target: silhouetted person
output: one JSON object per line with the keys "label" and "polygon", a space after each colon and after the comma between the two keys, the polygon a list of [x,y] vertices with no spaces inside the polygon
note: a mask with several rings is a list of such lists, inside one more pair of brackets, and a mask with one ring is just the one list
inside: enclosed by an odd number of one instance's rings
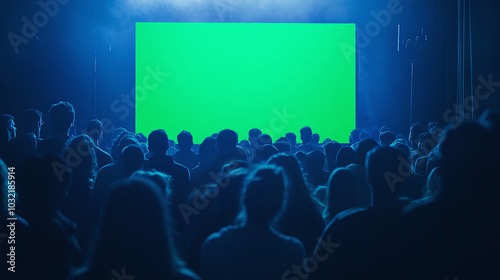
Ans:
{"label": "silhouetted person", "polygon": [[259,146],[259,147],[256,152],[256,155],[254,159],[254,163],[259,163],[266,162],[269,158],[275,154],[278,154],[279,152],[276,148],[276,147],[271,144],[266,144]]}
{"label": "silhouetted person", "polygon": [[379,139],[381,147],[382,146],[389,146],[396,140],[396,136],[393,132],[389,131],[384,131],[379,134]]}
{"label": "silhouetted person", "polygon": [[360,135],[362,131],[363,130],[359,129],[355,128],[357,129],[352,130],[349,139],[349,144],[352,145],[353,145],[360,141]]}
{"label": "silhouetted person", "polygon": [[392,279],[396,270],[394,266],[394,257],[396,250],[396,231],[402,206],[398,197],[398,192],[404,181],[396,180],[387,180],[387,173],[397,177],[400,162],[399,158],[402,154],[398,149],[387,147],[379,147],[369,152],[366,161],[367,172],[366,176],[371,188],[372,198],[370,207],[352,208],[339,213],[327,226],[312,256],[325,256],[325,250],[323,244],[339,244],[322,262],[318,262],[318,268],[312,275],[311,279]]}
{"label": "silhouetted person", "polygon": [[93,199],[97,209],[100,214],[105,205],[106,201],[108,197],[111,192],[112,184],[116,182],[121,179],[127,178],[132,173],[127,168],[122,154],[126,147],[130,145],[138,145],[137,140],[128,133],[124,133],[124,137],[118,138],[115,142],[119,141],[119,144],[114,145],[116,150],[121,149],[119,154],[115,155],[118,159],[117,161],[107,165],[101,168],[98,173],[96,179],[94,187],[93,195]]}
{"label": "silhouetted person", "polygon": [[151,181],[144,178],[134,178],[120,182],[113,191],[110,197],[102,216],[99,234],[94,255],[86,268],[76,273],[72,280],[108,280],[113,278],[126,279],[175,279],[190,280],[199,278],[191,272],[185,269],[177,254],[168,223],[168,213],[166,200],[156,185]]}
{"label": "silhouetted person", "polygon": [[91,138],[96,156],[98,169],[108,164],[113,162],[111,155],[106,152],[100,148],[100,140],[103,134],[103,125],[101,121],[97,119],[92,119],[88,124],[85,133]]}
{"label": "silhouetted person", "polygon": [[122,155],[123,163],[127,172],[127,176],[131,175],[135,172],[142,169],[144,167],[145,161],[145,156],[143,151],[140,146],[135,144],[133,144],[126,146],[123,150]]}
{"label": "silhouetted person", "polygon": [[33,109],[29,109],[24,111],[22,115],[21,122],[22,125],[16,136],[10,143],[10,153],[9,165],[19,167],[24,160],[35,153],[38,143],[41,141],[40,136],[40,131],[43,124],[42,115],[40,111]]}
{"label": "silhouetted person", "polygon": [[214,180],[210,175],[211,169],[216,159],[217,153],[216,143],[216,139],[212,137],[208,137],[200,144],[199,151],[199,165],[194,168],[191,171],[192,186],[196,188],[202,185],[210,182]]}
{"label": "silhouetted person", "polygon": [[353,208],[357,206],[356,179],[354,173],[346,168],[337,168],[331,175],[329,179],[328,186],[327,198],[325,208],[323,213],[323,217],[326,223],[328,223],[339,213],[350,208]]}
{"label": "silhouetted person", "polygon": [[290,144],[290,154],[294,155],[298,150],[297,148],[297,144],[296,137],[295,133],[286,133],[285,138],[286,136],[286,138]]}
{"label": "silhouetted person", "polygon": [[312,135],[312,130],[309,126],[304,126],[300,131],[302,144],[297,147],[299,152],[300,151],[301,151],[307,154],[318,149],[317,148],[311,141]]}
{"label": "silhouetted person", "polygon": [[57,155],[46,155],[44,156],[32,156],[23,163],[17,174],[16,188],[19,192],[20,203],[17,209],[29,223],[29,229],[28,238],[22,243],[29,249],[27,257],[27,272],[32,275],[27,279],[57,279],[66,280],[71,270],[81,264],[80,247],[77,238],[76,224],[61,214],[60,207],[63,200],[66,195],[71,178],[71,171],[64,161]]}
{"label": "silhouetted person", "polygon": [[379,145],[372,139],[364,139],[356,143],[354,150],[355,150],[355,163],[347,166],[348,170],[349,169],[356,175],[357,185],[356,189],[358,194],[358,205],[369,205],[370,201],[370,193],[369,186],[366,181],[365,176],[366,171],[365,166],[366,157],[368,152]]}
{"label": "silhouetted person", "polygon": [[246,221],[244,225],[237,227],[231,226],[209,236],[202,246],[201,263],[202,276],[206,280],[233,279],[281,279],[283,274],[295,265],[300,265],[305,256],[302,244],[296,238],[285,236],[274,230],[271,225],[283,206],[285,195],[285,187],[283,174],[274,168],[264,167],[256,170],[249,176],[245,184],[244,195],[242,199],[246,214]]}
{"label": "silhouetted person", "polygon": [[325,155],[318,151],[314,151],[306,155],[307,156],[305,168],[305,174],[308,183],[311,189],[314,190],[321,185],[325,185],[328,180],[329,174],[324,171],[325,159]]}
{"label": "silhouetted person", "polygon": [[278,151],[279,153],[283,153],[290,154],[291,152],[291,147],[288,141],[278,141],[274,143],[274,145]]}
{"label": "silhouetted person", "polygon": [[68,193],[62,204],[61,211],[66,217],[77,224],[79,242],[82,248],[82,255],[86,255],[89,251],[90,243],[94,233],[99,214],[93,201],[92,193],[96,176],[98,171],[97,166],[96,155],[93,146],[92,140],[86,135],[82,135],[72,139],[68,146],[65,150],[64,155],[70,168],[72,169],[73,179],[68,188]]}
{"label": "silhouetted person", "polygon": [[336,159],[337,167],[338,168],[342,167],[346,167],[349,165],[354,163],[355,161],[355,150],[350,147],[343,147],[338,151]]}
{"label": "silhouetted person", "polygon": [[271,136],[267,134],[261,134],[257,139],[258,148],[264,145],[272,145],[273,141]]}
{"label": "silhouetted person", "polygon": [[434,194],[428,200],[417,207],[409,206],[404,212],[401,236],[403,240],[398,258],[405,261],[400,263],[400,279],[500,279],[500,271],[498,265],[500,258],[499,251],[492,248],[500,248],[500,229],[499,185],[498,181],[499,159],[498,143],[490,131],[476,123],[453,123],[445,130],[442,140],[438,147],[438,156],[440,160],[440,167],[439,171],[442,182],[442,188]]}
{"label": "silhouetted person", "polygon": [[311,255],[316,243],[317,238],[320,236],[324,227],[324,223],[319,210],[319,204],[312,196],[306,184],[297,160],[294,156],[279,154],[271,158],[268,163],[283,168],[288,182],[289,190],[287,201],[283,214],[278,219],[275,224],[276,229],[286,235],[293,236],[299,239],[303,243],[305,250],[307,256]]}
{"label": "silhouetted person", "polygon": [[177,137],[179,151],[173,155],[175,161],[180,164],[186,167],[190,170],[197,166],[199,162],[198,154],[197,154],[191,150],[193,145],[193,139],[191,133],[184,131],[180,132]]}
{"label": "silhouetted person", "polygon": [[238,142],[238,136],[236,132],[230,129],[226,129],[219,132],[217,136],[217,141],[216,146],[218,151],[216,159],[211,171],[218,173],[224,164],[232,160],[240,160],[247,161],[246,155],[243,151],[236,146]]}
{"label": "silhouetted person", "polygon": [[[172,191],[170,200],[177,210],[178,204],[185,201],[191,192],[190,174],[187,168],[175,162],[173,157],[166,154],[169,146],[168,136],[164,130],[159,129],[150,133],[148,137],[148,145],[149,149],[152,154],[147,164],[146,169],[154,169],[158,171],[163,172],[171,176],[173,180],[172,185]],[[177,211],[172,213],[174,216],[178,214]]]}
{"label": "silhouetted person", "polygon": [[10,143],[16,136],[16,129],[13,116],[5,114],[1,114],[0,117],[0,158],[1,158],[8,162],[9,161]]}
{"label": "silhouetted person", "polygon": [[336,167],[336,159],[338,152],[342,147],[341,143],[335,142],[328,142],[323,145],[323,148],[325,153],[327,165],[326,166],[326,172],[331,173]]}
{"label": "silhouetted person", "polygon": [[52,137],[44,140],[39,143],[37,147],[37,152],[43,155],[54,154],[62,155],[64,147],[66,146],[68,141],[71,140],[70,132],[70,128],[72,127],[75,120],[75,112],[73,107],[71,103],[65,102],[59,102],[51,106],[48,113],[50,122],[52,126]]}

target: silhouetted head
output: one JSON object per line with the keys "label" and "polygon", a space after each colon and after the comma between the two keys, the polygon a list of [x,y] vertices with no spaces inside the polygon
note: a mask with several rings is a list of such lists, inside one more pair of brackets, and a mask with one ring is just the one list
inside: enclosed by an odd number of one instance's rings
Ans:
{"label": "silhouetted head", "polygon": [[336,159],[337,167],[345,167],[355,162],[355,150],[350,147],[343,147],[338,151]]}
{"label": "silhouetted head", "polygon": [[336,142],[329,142],[323,145],[323,146],[327,160],[329,161],[329,164],[337,162],[336,161],[336,159],[338,152],[342,147],[342,146],[340,143]]}
{"label": "silhouetted head", "polygon": [[139,145],[139,144],[135,137],[133,133],[128,132],[124,132],[115,141],[111,150],[111,155],[114,161],[118,161],[117,160],[122,158],[122,153],[124,148],[129,145]]}
{"label": "silhouetted head", "polygon": [[309,191],[306,185],[300,165],[298,160],[295,156],[284,154],[277,154],[273,156],[268,160],[269,164],[275,165],[283,169],[285,175],[290,186],[289,192],[290,192],[289,200],[292,206],[296,203],[301,203],[300,201],[306,198],[306,196],[309,196]]}
{"label": "silhouetted head", "polygon": [[379,138],[380,144],[383,146],[390,146],[396,139],[396,138],[395,134],[390,131],[385,131],[380,133]]}
{"label": "silhouetted head", "polygon": [[328,182],[328,193],[325,211],[324,216],[326,216],[327,220],[331,220],[340,212],[353,207],[357,206],[356,178],[354,174],[350,169],[344,168],[337,168],[331,175]]}
{"label": "silhouetted head", "polygon": [[64,152],[64,157],[69,167],[73,169],[74,176],[80,180],[84,178],[91,179],[91,180],[95,179],[96,174],[98,170],[97,161],[95,151],[92,144],[92,140],[86,135],[80,135],[80,136],[73,138],[65,149]]}
{"label": "silhouetted head", "polygon": [[123,150],[122,155],[123,164],[127,170],[128,175],[130,175],[136,171],[142,169],[143,166],[145,161],[145,158],[143,150],[137,145],[135,144],[134,144],[126,146]]}
{"label": "silhouetted head", "polygon": [[316,145],[318,145],[319,144],[320,136],[318,133],[314,133],[313,135],[312,133],[311,140],[311,144]]}
{"label": "silhouetted head", "polygon": [[367,153],[371,150],[377,147],[378,147],[378,145],[376,141],[372,139],[363,139],[356,144],[354,148],[355,152],[355,162],[356,164],[364,166],[365,164]]}
{"label": "silhouetted head", "polygon": [[200,164],[209,164],[215,161],[217,153],[216,142],[217,142],[215,138],[211,137],[206,137],[199,147],[199,156]]}
{"label": "silhouetted head", "polygon": [[9,142],[16,137],[16,129],[13,116],[7,114],[3,114],[1,115],[0,116],[0,143],[4,143]]}
{"label": "silhouetted head", "polygon": [[300,166],[304,167],[306,163],[307,158],[307,154],[301,151],[299,151],[294,154],[294,155],[300,164]]}
{"label": "silhouetted head", "polygon": [[278,150],[274,146],[269,144],[265,144],[265,145],[260,146],[256,151],[254,162],[258,163],[267,161],[271,156],[278,153]]}
{"label": "silhouetted head", "polygon": [[403,152],[403,153],[406,158],[410,158],[411,154],[410,148],[406,145],[406,141],[405,140],[399,141],[400,140],[393,142],[394,143],[390,145],[391,147],[396,148]]}
{"label": "silhouetted head", "polygon": [[418,148],[420,152],[424,155],[426,155],[433,151],[433,150],[437,144],[439,139],[435,138],[433,134],[429,133],[423,133],[418,136]]}
{"label": "silhouetted head", "polygon": [[261,130],[257,128],[254,128],[249,131],[249,142],[255,147],[257,147],[257,138],[262,134]]}
{"label": "silhouetted head", "polygon": [[409,161],[400,150],[390,147],[377,147],[368,153],[366,161],[366,170],[367,182],[371,185],[372,193],[372,204],[381,206],[398,204],[398,198],[399,192],[406,180],[405,172],[408,170],[401,167]]}
{"label": "silhouetted head", "polygon": [[360,141],[360,138],[361,130],[356,128],[357,129],[352,130],[349,139],[349,144],[352,145]]}
{"label": "silhouetted head", "polygon": [[287,153],[289,154],[291,150],[290,144],[287,142],[283,141],[279,141],[274,144],[279,153]]}
{"label": "silhouetted head", "polygon": [[192,146],[193,146],[193,139],[192,134],[186,131],[183,131],[177,135],[178,146],[179,150],[186,150],[190,151]]}
{"label": "silhouetted head", "polygon": [[288,141],[291,145],[291,146],[295,146],[296,142],[296,137],[295,133],[286,133],[286,135],[285,136]]}
{"label": "silhouetted head", "polygon": [[40,131],[43,124],[42,115],[42,114],[39,110],[33,109],[29,109],[25,111],[24,111],[22,115],[21,122],[22,120],[22,127],[25,132],[33,132],[38,139],[40,136]]}
{"label": "silhouetted head", "polygon": [[73,124],[75,120],[75,111],[72,105],[68,102],[58,102],[60,103],[53,104],[49,110],[48,115],[49,113],[49,118],[52,125],[53,132],[65,134],[69,133],[70,128]]}
{"label": "silhouetted head", "polygon": [[300,137],[303,144],[307,144],[311,141],[312,133],[312,129],[310,127],[306,126],[300,130],[301,137],[300,135]]}
{"label": "silhouetted head", "polygon": [[423,133],[428,132],[426,127],[423,125],[417,122],[418,123],[414,123],[410,128],[410,131],[408,141],[411,149],[418,149],[418,139],[419,135]]}
{"label": "silhouetted head", "polygon": [[265,145],[272,145],[272,139],[270,135],[266,134],[261,134],[257,139],[257,143],[258,147]]}
{"label": "silhouetted head", "polygon": [[156,155],[165,155],[170,146],[168,137],[166,133],[163,129],[159,129],[151,132],[148,137],[148,147],[151,152]]}
{"label": "silhouetted head", "polygon": [[90,275],[109,275],[111,270],[125,267],[128,275],[132,275],[142,279],[160,279],[169,276],[179,264],[175,251],[168,221],[168,215],[165,197],[154,183],[145,178],[134,178],[121,181],[111,193],[109,199],[102,216],[95,255],[89,269]]}
{"label": "silhouetted head", "polygon": [[284,203],[285,193],[285,184],[282,170],[275,167],[269,167],[259,167],[247,177],[245,184],[243,200],[243,204],[246,210],[247,218],[248,223],[261,226],[269,226],[274,219],[276,218]]}
{"label": "silhouetted head", "polygon": [[486,189],[493,184],[494,177],[498,172],[498,143],[495,142],[491,131],[476,123],[456,123],[447,127],[444,133],[442,142],[438,146],[437,156],[440,161],[441,173],[443,176],[443,192],[447,198],[454,197],[458,199],[470,199],[474,196],[487,193]]}
{"label": "silhouetted head", "polygon": [[317,173],[322,171],[325,163],[325,155],[322,153],[318,151],[313,151],[309,153],[308,152],[307,156],[305,168],[307,173]]}
{"label": "silhouetted head", "polygon": [[218,151],[223,153],[227,152],[231,152],[235,150],[238,142],[238,136],[236,132],[230,129],[226,129],[219,132],[216,139],[217,139],[217,147]]}
{"label": "silhouetted head", "polygon": [[98,139],[102,136],[103,132],[103,125],[101,121],[97,119],[93,119],[89,121],[89,122],[86,129],[86,133],[93,141],[97,146],[98,144]]}
{"label": "silhouetted head", "polygon": [[71,178],[71,169],[67,166],[65,161],[60,157],[56,155],[47,155],[41,156],[37,155],[33,155],[23,162],[19,170],[16,183],[16,189],[19,193],[20,199],[20,209],[24,215],[28,220],[32,217],[40,215],[50,215],[55,213],[59,208],[63,199],[65,198]]}

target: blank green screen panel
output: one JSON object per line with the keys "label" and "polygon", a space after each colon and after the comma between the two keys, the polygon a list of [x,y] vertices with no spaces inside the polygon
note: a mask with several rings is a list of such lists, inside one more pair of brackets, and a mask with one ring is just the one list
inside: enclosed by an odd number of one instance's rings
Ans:
{"label": "blank green screen panel", "polygon": [[136,131],[148,135],[151,131],[161,128],[173,139],[183,130],[191,132],[196,143],[201,143],[204,138],[229,127],[237,132],[240,140],[248,138],[248,131],[252,128],[259,128],[275,140],[289,132],[299,133],[300,127],[310,126],[314,133],[319,133],[321,137],[347,143],[351,131],[356,126],[356,83],[355,24],[249,23],[136,23]]}

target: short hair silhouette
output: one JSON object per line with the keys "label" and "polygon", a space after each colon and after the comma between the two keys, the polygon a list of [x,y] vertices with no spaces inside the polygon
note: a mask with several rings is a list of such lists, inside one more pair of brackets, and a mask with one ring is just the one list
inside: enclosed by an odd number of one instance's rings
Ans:
{"label": "short hair silhouette", "polygon": [[258,145],[263,146],[261,145],[271,144],[273,143],[272,140],[271,136],[267,134],[264,134],[260,135],[257,139],[257,141]]}
{"label": "short hair silhouette", "polygon": [[376,147],[378,147],[378,145],[376,141],[372,139],[363,139],[356,144],[354,149],[355,151],[355,158],[356,156],[355,163],[364,166],[365,164],[366,157],[368,152]]}
{"label": "short hair silhouette", "polygon": [[296,134],[294,133],[286,133],[285,137],[286,137],[291,144],[295,144],[296,142]]}
{"label": "short hair silhouette", "polygon": [[141,169],[143,168],[145,159],[143,150],[137,145],[136,144],[132,144],[127,146],[123,149],[122,155],[123,163],[129,175],[130,175],[136,171]]}
{"label": "short hair silhouette", "polygon": [[68,133],[69,129],[73,125],[75,118],[75,111],[71,103],[67,102],[58,102],[60,103],[53,104],[49,110],[48,115],[49,113],[49,118],[51,122],[53,131],[60,133]]}
{"label": "short hair silhouette", "polygon": [[186,131],[181,131],[177,136],[177,140],[179,149],[182,150],[190,150],[193,145],[193,138],[190,132]]}
{"label": "short hair silhouette", "polygon": [[247,216],[247,222],[265,225],[269,225],[276,217],[281,210],[284,204],[285,192],[285,186],[284,177],[280,168],[263,166],[258,168],[248,176],[245,182],[243,201]]}
{"label": "short hair silhouette", "polygon": [[336,159],[337,167],[345,167],[355,162],[355,150],[350,147],[343,147],[338,151]]}
{"label": "short hair silhouette", "polygon": [[398,149],[391,147],[387,147],[377,147],[369,152],[366,159],[366,175],[368,183],[372,186],[372,196],[374,199],[378,197],[386,201],[394,201],[398,200],[399,192],[406,180],[406,177],[400,173],[402,162],[409,162],[409,159],[404,156],[403,152]]}
{"label": "short hair silhouette", "polygon": [[396,136],[393,132],[389,131],[384,131],[379,134],[379,140],[381,145],[384,146],[389,146],[396,140]]}
{"label": "short hair silhouette", "polygon": [[301,127],[300,132],[301,136],[300,137],[303,144],[306,144],[310,142],[311,141],[312,133],[312,129],[310,127],[306,126],[302,128]]}
{"label": "short hair silhouette", "polygon": [[164,129],[159,129],[151,132],[148,137],[148,146],[149,150],[155,154],[161,154],[161,155],[165,154],[169,147],[170,146],[168,137]]}
{"label": "short hair silhouette", "polygon": [[103,125],[101,121],[97,119],[93,119],[89,121],[89,122],[86,129],[86,133],[92,138],[90,139],[97,140],[103,133]]}
{"label": "short hair silhouette", "polygon": [[236,146],[238,142],[238,136],[236,132],[232,130],[228,129],[224,129],[218,133],[216,140],[217,140],[217,144],[216,144],[219,151],[228,151],[232,150],[237,147]]}
{"label": "short hair silhouette", "polygon": [[262,134],[261,130],[257,128],[254,128],[249,130],[249,139],[252,138],[256,139],[258,137]]}
{"label": "short hair silhouette", "polygon": [[428,132],[426,127],[420,123],[416,122],[417,123],[412,124],[410,128],[410,131],[408,140],[410,147],[410,148],[417,149],[418,147],[418,136],[423,133]]}

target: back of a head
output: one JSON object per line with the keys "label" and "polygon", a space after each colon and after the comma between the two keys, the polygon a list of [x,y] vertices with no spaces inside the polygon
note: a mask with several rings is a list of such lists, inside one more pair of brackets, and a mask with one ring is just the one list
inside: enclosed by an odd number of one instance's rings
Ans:
{"label": "back of a head", "polygon": [[15,134],[14,121],[14,117],[10,115],[6,114],[1,114],[0,117],[0,143],[4,142],[8,142],[12,140],[16,136]]}
{"label": "back of a head", "polygon": [[215,158],[217,153],[216,144],[216,139],[212,137],[206,137],[200,145],[199,148],[199,157],[200,163],[209,163],[216,159]]}
{"label": "back of a head", "polygon": [[[448,192],[452,192],[460,196],[466,195],[469,196],[476,192],[479,192],[479,188],[485,187],[490,183],[492,178],[499,170],[495,170],[498,166],[498,145],[495,141],[491,131],[476,123],[457,123],[447,127],[444,133],[442,141],[438,147],[438,155],[445,186],[444,191]],[[475,190],[470,189],[475,187]]]}
{"label": "back of a head", "polygon": [[312,129],[310,127],[306,126],[300,130],[301,138],[302,143],[306,144],[310,142],[311,141],[312,133]]}
{"label": "back of a head", "polygon": [[261,130],[257,128],[254,128],[249,130],[249,140],[252,141],[256,139],[262,134]]}
{"label": "back of a head", "polygon": [[322,171],[324,166],[325,160],[325,155],[322,153],[318,151],[312,151],[311,153],[307,154],[306,164],[306,168],[307,172],[315,172]]}
{"label": "back of a head", "polygon": [[266,161],[272,156],[275,154],[278,154],[279,152],[276,147],[270,144],[266,144],[261,146],[256,150],[256,153],[255,160],[260,162],[261,161]]}
{"label": "back of a head", "polygon": [[293,144],[292,145],[296,143],[296,137],[295,133],[286,133],[286,135],[285,136],[287,140],[288,138],[289,143]]}
{"label": "back of a head", "polygon": [[367,180],[372,187],[372,189],[374,196],[383,197],[397,198],[399,191],[404,184],[406,178],[401,173],[401,166],[404,164],[409,162],[409,159],[404,156],[403,152],[398,149],[391,147],[387,147],[377,147],[369,152],[366,159],[366,170]]}
{"label": "back of a head", "polygon": [[312,133],[311,139],[311,143],[315,145],[318,145],[319,144],[320,136],[318,133],[314,133],[313,135]]}
{"label": "back of a head", "polygon": [[71,103],[65,102],[58,102],[60,103],[53,104],[49,110],[49,118],[51,122],[53,131],[57,133],[67,133],[72,125],[75,119],[75,111]]}
{"label": "back of a head", "polygon": [[343,147],[338,151],[336,159],[337,165],[337,167],[345,167],[355,162],[355,151],[350,147]]}
{"label": "back of a head", "polygon": [[89,121],[89,122],[86,129],[86,134],[90,136],[92,140],[93,139],[97,139],[102,135],[103,131],[103,125],[101,121],[97,119],[93,119]]}
{"label": "back of a head", "polygon": [[342,146],[340,143],[336,142],[329,142],[325,144],[324,143],[323,147],[327,158],[332,160],[335,161],[337,155],[339,150],[343,147]]}
{"label": "back of a head", "polygon": [[330,216],[327,218],[332,219],[334,215],[341,211],[351,208],[356,206],[357,202],[356,182],[356,178],[354,174],[350,169],[344,168],[337,168],[331,175],[328,182],[328,193],[327,208],[326,212]]}
{"label": "back of a head", "polygon": [[377,147],[378,147],[378,145],[376,141],[372,139],[363,139],[356,144],[355,149],[355,163],[364,166],[365,164],[367,153],[371,150]]}
{"label": "back of a head", "polygon": [[216,140],[218,150],[223,152],[226,151],[231,151],[235,149],[238,142],[238,136],[236,132],[232,130],[228,129],[224,129],[218,133]]}
{"label": "back of a head", "polygon": [[126,169],[129,175],[142,168],[144,164],[145,159],[143,150],[137,145],[136,144],[132,144],[127,146],[123,149],[122,155],[122,159]]}
{"label": "back of a head", "polygon": [[164,173],[152,170],[138,170],[132,174],[130,178],[133,179],[143,179],[145,178],[150,180],[155,183],[155,184],[159,189],[165,198],[168,192],[169,186],[171,180],[171,176]]}
{"label": "back of a head", "polygon": [[191,148],[193,145],[193,138],[191,134],[187,131],[183,131],[177,135],[178,146],[180,150],[191,150]]}
{"label": "back of a head", "polygon": [[349,138],[349,144],[352,145],[358,142],[359,142],[360,139],[361,129],[357,129],[352,130]]}
{"label": "back of a head", "polygon": [[280,169],[273,167],[259,167],[247,177],[245,184],[243,203],[247,214],[248,222],[261,225],[269,225],[276,217],[281,210],[284,203],[285,189],[284,177]]}
{"label": "back of a head", "polygon": [[428,132],[426,127],[420,123],[416,122],[410,127],[410,131],[408,140],[411,148],[412,148],[416,149],[418,144],[418,136],[423,133]]}
{"label": "back of a head", "polygon": [[33,109],[29,109],[25,111],[24,111],[21,118],[22,126],[25,131],[33,131],[38,130],[40,123],[42,120],[42,114],[39,110]]}
{"label": "back of a head", "polygon": [[165,155],[165,154],[169,147],[170,146],[168,137],[166,133],[163,129],[159,129],[151,132],[148,137],[148,147],[150,151],[156,155]]}
{"label": "back of a head", "polygon": [[379,140],[381,145],[384,146],[389,146],[396,140],[396,136],[393,132],[389,131],[384,131],[379,134]]}
{"label": "back of a head", "polygon": [[274,144],[279,153],[287,153],[289,154],[291,150],[291,147],[289,142],[281,141],[279,141]]}
{"label": "back of a head", "polygon": [[90,179],[94,179],[97,171],[97,161],[95,151],[92,144],[92,141],[89,136],[85,135],[80,135],[80,136],[73,138],[69,143],[64,152],[64,156],[66,160],[68,165],[72,168],[75,175],[79,174],[78,178],[82,179],[80,176]]}
{"label": "back of a head", "polygon": [[266,134],[261,134],[257,139],[257,144],[260,146],[268,144],[271,145],[272,143],[272,139],[270,135]]}
{"label": "back of a head", "polygon": [[[121,181],[112,191],[102,216],[100,232],[95,256],[91,265],[91,270],[109,273],[109,269],[127,266],[127,272],[136,276],[165,277],[164,273],[172,270],[174,266],[175,256],[167,223],[168,216],[165,199],[158,188],[149,180],[145,178],[134,178]],[[147,232],[147,239],[143,234]],[[147,279],[160,279],[158,278],[143,278]]]}
{"label": "back of a head", "polygon": [[303,175],[298,159],[294,156],[285,154],[278,154],[273,156],[268,160],[268,164],[275,165],[283,169],[290,186],[290,195],[289,199],[295,202],[305,199],[303,195],[307,195],[309,191],[308,191]]}

